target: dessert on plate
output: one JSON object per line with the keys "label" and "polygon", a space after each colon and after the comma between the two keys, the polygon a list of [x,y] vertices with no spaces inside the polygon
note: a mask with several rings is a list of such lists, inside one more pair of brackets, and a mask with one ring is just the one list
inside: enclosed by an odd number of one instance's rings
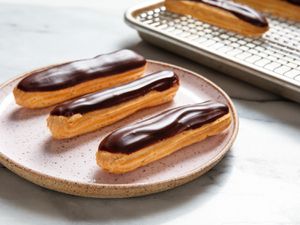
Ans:
{"label": "dessert on plate", "polygon": [[203,140],[210,136],[216,135],[225,130],[231,124],[231,115],[228,106],[224,104],[207,101],[206,102],[182,106],[167,110],[151,117],[140,121],[136,123],[125,126],[114,131],[105,137],[100,144],[96,156],[96,160],[98,165],[105,170],[112,173],[125,173],[160,159],[187,146]]}
{"label": "dessert on plate", "polygon": [[118,85],[137,79],[143,74],[146,66],[146,60],[140,55],[130,50],[125,49],[110,53],[97,56],[93,58],[74,61],[46,67],[30,72],[18,83],[13,92],[17,104],[27,108],[41,108],[51,106],[82,95]]}
{"label": "dessert on plate", "polygon": [[51,112],[47,120],[48,126],[54,138],[61,139],[73,137],[82,134],[93,131],[116,122],[134,113],[139,110],[159,105],[171,101],[175,95],[179,85],[179,80],[176,74],[171,71],[159,71],[140,78],[134,81],[115,87],[94,93],[88,94],[73,100],[71,100],[55,107]]}

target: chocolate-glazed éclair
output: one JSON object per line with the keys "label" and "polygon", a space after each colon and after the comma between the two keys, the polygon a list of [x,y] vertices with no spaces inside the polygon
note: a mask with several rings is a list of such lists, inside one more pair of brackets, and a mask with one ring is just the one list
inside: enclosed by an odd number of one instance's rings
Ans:
{"label": "chocolate-glazed \u00e9clair", "polygon": [[113,153],[117,153],[130,154],[143,148],[187,130],[195,129],[214,121],[229,113],[229,108],[224,104],[208,101],[206,102],[178,107],[164,112],[150,118],[125,127],[119,129],[113,132],[102,140],[99,146],[99,151],[105,151]]}
{"label": "chocolate-glazed \u00e9clair", "polygon": [[229,0],[187,0],[190,1],[199,2],[205,4],[225,10],[233,14],[237,17],[256,26],[264,27],[268,27],[268,23],[265,17],[261,14],[255,10],[245,5],[242,5]]}
{"label": "chocolate-glazed \u00e9clair", "polygon": [[198,20],[211,25],[240,34],[245,36],[254,37],[261,37],[269,28],[267,19],[263,15],[251,8],[245,5],[240,4],[229,0],[228,1],[224,0],[165,0],[164,4],[167,10],[171,12],[183,15],[189,15]]}
{"label": "chocolate-glazed \u00e9clair", "polygon": [[172,71],[159,71],[145,76],[127,84],[101,91],[96,93],[88,94],[79,98],[62,104],[54,108],[51,113],[52,116],[61,116],[70,117],[75,114],[79,113],[82,114],[114,106],[122,103],[142,96],[152,91],[163,91],[168,89],[179,83],[177,75]]}
{"label": "chocolate-glazed \u00e9clair", "polygon": [[122,85],[105,89],[104,90],[81,96],[81,97],[69,101],[55,107],[50,114],[47,120],[47,124],[53,137],[57,139],[64,139],[80,135],[100,129],[104,127],[115,123],[120,120],[125,118],[141,110],[163,104],[172,101],[179,87],[179,81],[177,75],[171,71],[159,71]]}
{"label": "chocolate-glazed \u00e9clair", "polygon": [[54,91],[70,87],[81,83],[87,81],[107,76],[115,75],[127,71],[144,66],[146,64],[146,60],[140,55],[130,50],[124,49],[126,50],[121,50],[111,53],[97,56],[93,58],[74,61],[54,66],[34,72],[29,76],[25,78],[18,84],[17,88],[26,92],[35,92]]}

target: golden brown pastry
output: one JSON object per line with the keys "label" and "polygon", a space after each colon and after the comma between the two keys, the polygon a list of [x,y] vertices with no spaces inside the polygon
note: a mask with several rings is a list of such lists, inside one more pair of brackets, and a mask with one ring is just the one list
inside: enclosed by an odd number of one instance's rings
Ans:
{"label": "golden brown pastry", "polygon": [[79,98],[62,104],[55,107],[51,112],[47,120],[49,128],[54,138],[60,139],[73,137],[82,134],[87,133],[111,124],[132,114],[139,110],[165,103],[172,100],[179,86],[179,81],[177,75],[171,71],[160,71],[143,77],[132,82],[116,87],[104,90],[96,93],[88,94]]}
{"label": "golden brown pastry", "polygon": [[41,108],[57,104],[82,95],[118,85],[139,78],[144,72],[146,64],[146,60],[141,56],[130,50],[121,50],[111,53],[97,56],[90,59],[79,60],[52,66],[33,71],[27,74],[25,78],[20,81],[13,91],[15,97],[16,103],[27,108]]}
{"label": "golden brown pastry", "polygon": [[292,20],[296,21],[300,21],[300,0],[265,0],[261,1],[257,0],[234,0],[237,2],[241,3],[246,4],[258,10],[265,12],[270,13],[274,15]]}
{"label": "golden brown pastry", "polygon": [[107,171],[113,173],[124,173],[128,172],[162,158],[184,147],[200,141],[210,136],[216,135],[223,131],[230,125],[231,119],[229,108],[224,104],[207,101],[202,103],[183,106],[171,109],[154,116],[131,125],[126,126],[115,131],[110,134],[101,141],[98,151],[96,155],[97,164]]}
{"label": "golden brown pastry", "polygon": [[268,23],[266,19],[263,15],[251,8],[228,0],[165,0],[165,5],[168,11],[174,12],[179,14],[190,15],[206,23],[228,30],[247,36],[257,37],[261,35],[268,30]]}

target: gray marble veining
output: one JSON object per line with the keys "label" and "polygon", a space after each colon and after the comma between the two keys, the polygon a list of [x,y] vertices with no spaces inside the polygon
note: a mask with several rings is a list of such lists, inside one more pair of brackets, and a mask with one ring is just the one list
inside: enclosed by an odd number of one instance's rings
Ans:
{"label": "gray marble veining", "polygon": [[141,41],[136,32],[125,25],[122,18],[124,10],[129,6],[138,2],[133,0],[119,1],[63,1],[63,6],[59,7],[58,1],[49,2],[25,1],[0,1],[0,83],[37,67],[66,60],[83,58],[122,48],[132,48],[149,58],[172,63],[200,73],[221,86],[233,99],[240,117],[240,132],[232,149],[222,162],[204,176],[186,185],[166,192],[139,198],[115,200],[103,200],[79,198],[49,191],[27,182],[3,168],[0,168],[0,224],[56,224],[60,225],[75,224],[163,224],[234,224],[295,225],[300,224],[300,116],[300,105],[269,93],[157,48]]}

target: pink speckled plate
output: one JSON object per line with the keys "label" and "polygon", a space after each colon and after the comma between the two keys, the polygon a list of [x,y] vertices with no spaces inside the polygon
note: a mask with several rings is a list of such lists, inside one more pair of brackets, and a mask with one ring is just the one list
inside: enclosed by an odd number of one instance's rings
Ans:
{"label": "pink speckled plate", "polygon": [[[170,69],[176,72],[180,79],[181,86],[173,102],[157,107],[141,111],[113,125],[93,133],[62,141],[53,140],[46,125],[46,119],[50,109],[36,110],[30,110],[17,106],[14,101],[12,90],[21,77],[8,82],[0,87],[0,162],[10,170],[30,181],[46,188],[70,194],[91,197],[107,198],[112,197],[127,197],[144,195],[170,189],[193,180],[207,171],[219,162],[234,142],[238,129],[238,120],[236,111],[229,97],[216,85],[199,75],[175,66],[149,60],[148,72]],[[232,113],[232,124],[225,132],[183,149],[165,158],[126,174],[120,175],[115,175],[104,172],[96,165],[95,156],[99,142],[106,134],[115,129],[166,109],[177,106],[190,103],[201,102],[209,99],[228,104]]]}

